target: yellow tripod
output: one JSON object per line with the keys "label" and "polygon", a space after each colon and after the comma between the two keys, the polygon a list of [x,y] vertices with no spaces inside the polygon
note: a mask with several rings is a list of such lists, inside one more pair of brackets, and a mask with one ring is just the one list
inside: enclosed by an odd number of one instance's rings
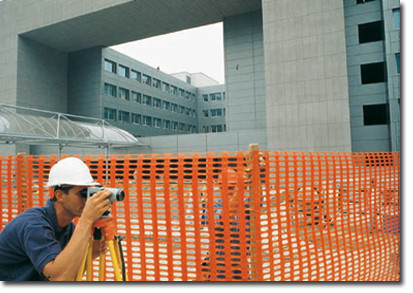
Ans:
{"label": "yellow tripod", "polygon": [[[92,264],[93,240],[102,240],[102,235],[107,242],[112,261],[116,281],[128,281],[122,254],[121,242],[122,238],[119,236],[115,236],[115,231],[112,219],[110,216],[98,220],[94,225],[92,231],[93,236],[88,243],[86,254],[76,277],[76,281],[81,281],[86,270],[86,281],[92,281]],[[104,281],[105,263],[105,255],[104,253],[99,256],[99,281]]]}

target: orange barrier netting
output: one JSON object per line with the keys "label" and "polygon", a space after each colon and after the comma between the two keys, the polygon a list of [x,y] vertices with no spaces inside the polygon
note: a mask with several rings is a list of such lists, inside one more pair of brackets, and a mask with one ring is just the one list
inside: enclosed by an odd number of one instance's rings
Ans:
{"label": "orange barrier netting", "polygon": [[[105,186],[122,188],[128,193],[124,201],[113,203],[111,211],[118,234],[125,237],[122,243],[128,277],[130,281],[347,281],[398,281],[400,277],[400,174],[399,153],[324,153],[253,151],[211,153],[142,155],[80,156],[90,167],[93,177]],[[54,156],[0,156],[1,229],[25,209],[44,205],[51,191],[45,188],[49,171],[58,158]],[[105,279],[111,281],[115,278],[110,258],[106,258]],[[98,280],[98,264],[94,263],[93,279]]]}

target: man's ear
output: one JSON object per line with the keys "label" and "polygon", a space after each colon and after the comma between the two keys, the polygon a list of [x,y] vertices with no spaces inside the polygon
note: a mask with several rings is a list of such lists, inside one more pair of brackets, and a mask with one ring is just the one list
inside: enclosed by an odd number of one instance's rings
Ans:
{"label": "man's ear", "polygon": [[61,190],[59,189],[54,192],[54,197],[55,197],[57,202],[62,201],[60,200],[64,200],[63,199],[64,192]]}

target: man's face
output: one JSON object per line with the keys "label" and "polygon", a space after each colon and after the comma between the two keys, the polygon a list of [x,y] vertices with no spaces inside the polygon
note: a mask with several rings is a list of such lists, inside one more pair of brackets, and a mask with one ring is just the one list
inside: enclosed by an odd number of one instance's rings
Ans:
{"label": "man's face", "polygon": [[82,213],[87,199],[81,196],[81,192],[82,190],[87,188],[87,186],[74,186],[67,192],[68,193],[63,195],[63,206],[66,212],[70,215],[74,217],[79,217]]}

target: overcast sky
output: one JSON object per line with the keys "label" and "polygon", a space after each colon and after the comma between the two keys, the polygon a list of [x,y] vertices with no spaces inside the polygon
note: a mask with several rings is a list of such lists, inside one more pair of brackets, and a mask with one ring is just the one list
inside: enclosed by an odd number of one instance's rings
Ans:
{"label": "overcast sky", "polygon": [[203,72],[220,83],[224,83],[223,29],[223,26],[221,22],[219,23],[205,26],[172,33],[165,35],[127,43],[110,47],[120,52],[155,68],[159,66],[161,71],[170,74],[185,71],[192,73]]}

